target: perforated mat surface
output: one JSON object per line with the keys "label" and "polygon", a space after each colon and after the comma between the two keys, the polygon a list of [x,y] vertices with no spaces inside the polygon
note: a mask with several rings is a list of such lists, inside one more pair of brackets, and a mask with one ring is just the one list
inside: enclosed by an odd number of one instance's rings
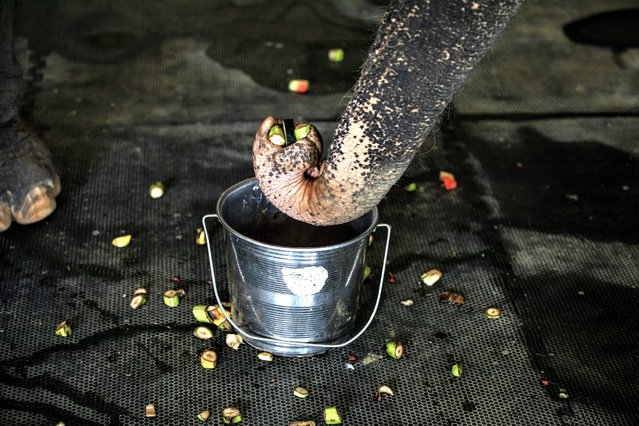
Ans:
{"label": "perforated mat surface", "polygon": [[[336,405],[345,425],[562,425],[638,424],[639,376],[638,262],[639,148],[637,111],[618,103],[603,116],[566,113],[562,102],[559,116],[535,117],[535,110],[518,117],[480,108],[490,104],[479,89],[467,92],[459,108],[477,115],[450,114],[406,173],[379,206],[381,221],[393,225],[388,270],[380,308],[369,330],[355,344],[310,358],[276,358],[271,362],[260,361],[249,345],[232,350],[219,330],[210,342],[194,339],[193,304],[214,304],[206,248],[194,242],[202,215],[214,212],[217,197],[229,186],[252,175],[250,147],[259,120],[269,114],[313,119],[328,142],[357,64],[349,64],[304,98],[284,92],[282,72],[304,73],[320,53],[278,69],[250,57],[250,49],[277,50],[291,34],[269,32],[280,17],[311,10],[319,23],[293,43],[303,53],[340,43],[361,59],[379,11],[375,5],[357,2],[361,15],[328,2],[323,13],[311,2],[283,2],[267,9],[261,1],[190,3],[178,10],[167,4],[137,6],[116,2],[107,7],[79,2],[25,5],[21,33],[29,89],[24,109],[51,150],[63,184],[56,212],[43,222],[27,226],[14,225],[0,237],[0,424],[72,424],[175,425],[200,424],[196,414],[210,409],[209,424],[223,424],[219,412],[228,405],[240,408],[245,425],[286,425],[295,420],[313,420],[323,425],[323,408]],[[116,41],[121,56],[68,41],[78,33],[60,31],[47,47],[34,27],[53,12],[57,27],[83,30],[77,19],[92,19],[109,30],[88,40]],[[382,235],[370,248],[371,279],[364,281],[358,327],[370,312],[381,265]],[[526,19],[551,6],[533,1],[498,46],[495,55],[528,37]],[[204,348],[215,348],[219,357],[216,369],[203,370],[197,357]],[[168,308],[161,300],[165,290],[178,287],[186,291],[178,308]],[[252,18],[241,19],[250,10],[265,20],[264,29],[245,42]],[[136,311],[129,306],[133,291],[141,286],[148,290],[148,302]],[[430,288],[421,284],[420,275],[433,267],[443,271],[442,279]],[[384,352],[388,341],[402,341],[406,356],[396,361]],[[442,170],[454,173],[459,187],[447,192],[437,177]],[[577,19],[579,7],[556,6],[560,11],[547,19]],[[166,193],[160,200],[148,197],[149,184],[163,180]],[[121,48],[137,35],[130,28],[146,28],[144,42],[133,49]],[[440,298],[443,291],[461,293],[463,304],[443,303]],[[116,249],[110,241],[121,234],[132,234],[130,246]],[[74,332],[68,337],[55,336],[55,327],[66,319]],[[337,40],[320,30],[322,22],[344,29]],[[215,252],[221,252],[222,232],[212,226]],[[395,393],[375,400],[376,389],[385,384]],[[620,80],[636,78],[636,68],[617,71]],[[501,309],[500,319],[488,319],[484,311],[491,306]],[[309,390],[309,398],[299,399],[292,393],[298,385]],[[145,418],[145,404],[154,403],[158,416]],[[450,373],[454,363],[464,367],[459,378]],[[225,283],[224,262],[220,259],[217,276]],[[488,62],[482,73],[499,68],[499,62]],[[585,46],[578,56],[602,53]],[[212,32],[207,20],[227,25]],[[575,70],[588,62],[571,59]],[[142,14],[143,27],[130,24]],[[595,11],[595,1],[582,8]],[[415,192],[403,188],[415,182]]]}

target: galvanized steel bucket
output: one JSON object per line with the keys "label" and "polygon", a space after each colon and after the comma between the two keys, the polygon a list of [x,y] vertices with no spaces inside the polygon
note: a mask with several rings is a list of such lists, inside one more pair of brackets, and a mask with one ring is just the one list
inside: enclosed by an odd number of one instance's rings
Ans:
{"label": "galvanized steel bucket", "polygon": [[[328,227],[316,227],[292,219],[278,211],[266,198],[253,177],[228,188],[220,197],[217,206],[217,214],[205,215],[202,220],[205,230],[214,292],[217,302],[221,304],[215,273],[213,251],[207,228],[207,219],[216,218],[224,228],[225,249],[231,309],[230,323],[246,342],[257,349],[285,356],[305,356],[319,354],[331,348],[346,346],[363,334],[373,320],[381,297],[391,229],[389,225],[377,224],[378,216],[376,207],[363,216],[347,224]],[[360,295],[360,288],[364,279],[365,259],[369,236],[379,227],[387,228],[383,263],[376,300],[371,316],[360,331],[353,333]]]}

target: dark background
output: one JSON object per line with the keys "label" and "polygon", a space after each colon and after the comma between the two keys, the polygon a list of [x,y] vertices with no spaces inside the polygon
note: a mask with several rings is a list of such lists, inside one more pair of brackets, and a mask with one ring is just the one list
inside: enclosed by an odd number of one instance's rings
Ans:
{"label": "dark background", "polygon": [[[219,331],[211,343],[194,340],[191,305],[213,303],[205,248],[194,243],[201,216],[213,212],[221,191],[252,174],[250,148],[259,122],[269,114],[314,121],[328,143],[374,34],[383,4],[362,1],[78,1],[23,2],[18,27],[18,46],[27,86],[22,110],[49,146],[63,184],[56,212],[43,222],[28,226],[13,225],[0,238],[0,424],[197,424],[196,414],[207,408],[214,412],[209,424],[221,423],[218,413],[228,404],[240,407],[246,425],[288,424],[292,420],[314,419],[321,424],[323,407],[337,405],[346,425],[442,424],[470,425],[505,424],[633,425],[638,423],[639,377],[638,261],[639,47],[631,23],[637,16],[635,1],[528,1],[457,97],[409,170],[379,206],[382,220],[394,226],[388,268],[396,277],[394,285],[386,281],[381,308],[369,331],[353,345],[311,358],[280,358],[265,365],[247,345],[233,352]],[[364,284],[360,323],[367,314],[380,272],[381,237],[371,250],[372,279]],[[187,294],[175,310],[162,305],[161,296],[179,275]],[[217,349],[220,359],[216,370],[202,370],[197,355],[205,346]],[[406,347],[406,357],[396,362],[384,354],[384,343],[400,339]],[[149,289],[149,302],[136,312],[129,308],[131,292],[139,286]],[[420,274],[435,266],[445,273],[432,289],[420,285]],[[286,92],[290,78],[310,79],[310,92],[304,96]],[[441,291],[462,292],[466,302],[460,307],[438,302]],[[460,186],[448,193],[437,179],[441,169],[454,173]],[[150,183],[165,181],[167,194],[157,201],[147,197]],[[74,335],[63,339],[52,332],[63,319],[71,323]],[[117,250],[110,241],[124,232],[134,235],[130,246]],[[327,50],[336,46],[345,49],[344,63],[328,62]],[[502,308],[503,318],[488,321],[483,312],[489,305]],[[375,391],[383,383],[396,394],[376,402]],[[455,380],[449,372],[452,362],[463,362],[463,376]],[[302,385],[311,393],[305,401],[293,397],[292,388]],[[155,402],[158,417],[144,418],[144,405]],[[416,300],[411,308],[398,303],[409,296]],[[416,192],[405,192],[404,185],[417,183]],[[218,251],[223,236],[214,231]],[[358,357],[348,368],[348,355]]]}

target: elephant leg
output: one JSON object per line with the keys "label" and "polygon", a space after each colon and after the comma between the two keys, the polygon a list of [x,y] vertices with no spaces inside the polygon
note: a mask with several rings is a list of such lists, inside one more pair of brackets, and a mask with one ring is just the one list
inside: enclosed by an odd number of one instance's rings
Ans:
{"label": "elephant leg", "polygon": [[55,197],[60,193],[60,182],[50,159],[49,153],[43,143],[27,125],[19,119],[18,112],[22,89],[22,71],[15,58],[13,40],[13,33],[15,13],[15,5],[13,1],[8,0],[0,2],[0,232],[6,230],[14,220],[22,224],[29,224],[45,218],[56,209]]}

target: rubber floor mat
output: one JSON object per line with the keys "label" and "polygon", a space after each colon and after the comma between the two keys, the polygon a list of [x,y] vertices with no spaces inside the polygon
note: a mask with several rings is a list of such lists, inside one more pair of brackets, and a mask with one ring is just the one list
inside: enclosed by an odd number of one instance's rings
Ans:
{"label": "rubber floor mat", "polygon": [[[381,221],[393,225],[387,277],[380,277],[383,235],[375,240],[367,257],[372,276],[364,283],[357,327],[369,316],[379,279],[385,280],[381,306],[369,330],[352,345],[310,358],[276,358],[271,362],[260,361],[253,347],[228,348],[221,330],[209,342],[195,339],[192,306],[214,304],[206,248],[195,242],[202,215],[214,212],[218,197],[228,187],[252,175],[251,144],[259,122],[268,114],[314,120],[328,143],[372,31],[381,2],[271,2],[238,0],[213,2],[108,2],[29,2],[22,5],[20,52],[28,87],[23,109],[51,150],[63,186],[55,213],[39,224],[12,227],[0,235],[0,424],[73,424],[172,425],[201,424],[197,413],[210,409],[208,424],[220,424],[223,407],[239,407],[245,425],[276,425],[309,419],[324,425],[323,408],[336,406],[345,425],[540,425],[635,425],[639,418],[638,321],[637,168],[639,148],[637,116],[610,114],[625,105],[617,103],[605,115],[572,116],[561,108],[562,117],[520,117],[489,109],[505,105],[509,97],[455,108],[379,206]],[[323,62],[317,92],[303,96],[285,91],[289,77],[304,76],[332,45],[355,53],[340,68]],[[173,287],[186,291],[177,308],[164,305],[161,295]],[[219,355],[216,369],[202,369],[198,355],[209,347]],[[129,306],[135,289],[146,288],[148,301],[136,311]],[[386,354],[387,342],[402,342],[406,355],[397,361]],[[420,275],[435,267],[444,274],[432,287],[423,284]],[[164,197],[149,198],[149,185],[160,180],[166,185]],[[453,174],[458,187],[447,191],[439,177],[442,170]],[[221,229],[211,227],[216,254],[223,250]],[[128,247],[116,248],[111,240],[126,233],[133,237]],[[67,337],[56,336],[54,329],[65,320],[73,332]],[[526,13],[547,17],[545,6],[532,4]],[[216,273],[224,286],[226,266],[220,258]],[[306,399],[297,398],[292,391],[300,385],[310,392]],[[296,22],[312,12],[303,32],[295,31]],[[394,393],[376,398],[376,390],[385,384]],[[146,418],[145,405],[154,404],[158,416]],[[499,78],[475,86],[481,95]],[[487,308],[498,308],[500,318],[487,318]],[[531,81],[525,93],[533,93],[543,83]],[[614,74],[626,84],[628,70]],[[549,106],[537,101],[532,112]],[[247,36],[256,25],[255,40]]]}

